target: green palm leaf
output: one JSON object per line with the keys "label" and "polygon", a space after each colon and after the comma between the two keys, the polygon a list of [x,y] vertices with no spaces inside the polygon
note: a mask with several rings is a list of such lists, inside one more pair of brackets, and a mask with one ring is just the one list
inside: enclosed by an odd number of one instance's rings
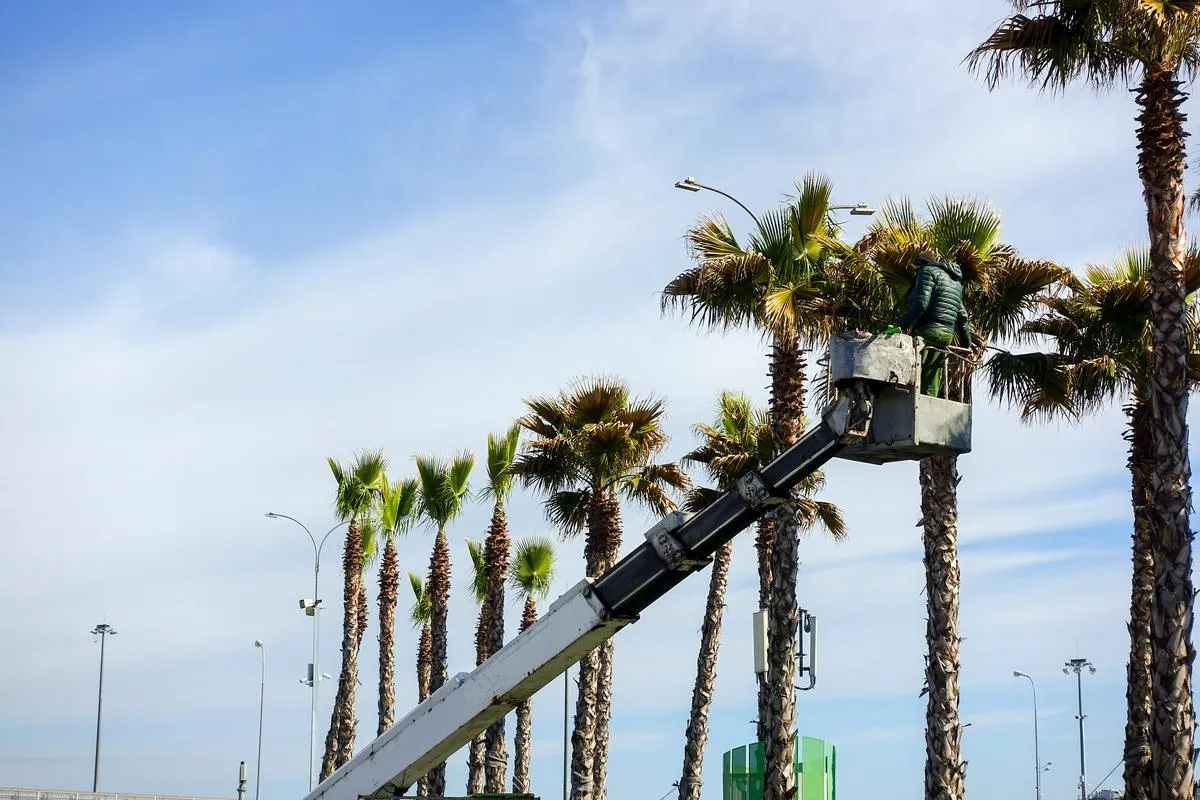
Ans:
{"label": "green palm leaf", "polygon": [[548,595],[554,579],[557,559],[553,543],[549,538],[533,536],[523,539],[516,543],[510,570],[510,582],[520,599],[530,598],[541,599]]}
{"label": "green palm leaf", "polygon": [[487,576],[485,550],[483,544],[471,538],[465,538],[472,566],[472,573],[471,590],[473,598],[477,605],[481,605],[485,599],[487,587]]}

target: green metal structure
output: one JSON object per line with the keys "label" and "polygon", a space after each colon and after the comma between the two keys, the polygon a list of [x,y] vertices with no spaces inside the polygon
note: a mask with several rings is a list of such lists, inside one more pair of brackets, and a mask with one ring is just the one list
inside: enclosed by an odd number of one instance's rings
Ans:
{"label": "green metal structure", "polygon": [[[796,800],[836,800],[836,748],[823,740],[810,737],[796,736],[795,765],[797,792]],[[723,800],[763,800],[764,748],[760,741],[730,750],[723,755]]]}

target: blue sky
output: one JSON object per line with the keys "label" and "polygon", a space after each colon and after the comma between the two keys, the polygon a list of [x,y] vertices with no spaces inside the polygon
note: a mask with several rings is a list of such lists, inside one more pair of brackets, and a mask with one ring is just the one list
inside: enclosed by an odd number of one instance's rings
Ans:
{"label": "blue sky", "polygon": [[[323,460],[380,445],[402,475],[416,452],[476,449],[522,411],[521,398],[555,390],[576,375],[609,373],[668,400],[672,458],[684,453],[721,388],[741,388],[765,400],[765,357],[756,337],[705,335],[659,313],[655,292],[688,263],[679,236],[700,213],[720,210],[741,227],[740,210],[715,196],[679,193],[672,182],[692,174],[760,209],[776,201],[810,168],[830,175],[840,204],[944,193],[986,196],[1005,214],[1004,237],[1026,254],[1081,267],[1143,240],[1144,220],[1133,152],[1134,105],[1126,93],[1039,98],[1014,85],[990,93],[958,63],[1006,9],[1002,2],[946,8],[929,0],[819,6],[771,0],[543,4],[236,3],[12,4],[0,10],[0,352],[6,447],[0,453],[0,516],[8,578],[0,585],[10,657],[0,669],[0,785],[89,788],[98,648],[86,633],[105,618],[121,632],[108,649],[102,789],[232,796],[238,760],[255,761],[259,638],[268,652],[262,797],[302,797],[307,787],[309,621],[295,606],[312,584],[309,547],[298,529],[262,518],[271,509],[328,528],[333,485]],[[1098,666],[1085,680],[1090,781],[1098,781],[1120,758],[1123,718],[1129,515],[1119,408],[1078,426],[1025,427],[1000,408],[978,408],[974,452],[962,460],[963,712],[970,795],[987,800],[1033,791],[1029,690],[1014,668],[1038,680],[1047,797],[1075,785],[1074,685],[1060,665],[1080,653]],[[828,497],[843,506],[852,532],[847,543],[804,542],[800,598],[821,620],[821,683],[799,699],[801,731],[839,744],[845,794],[920,792],[923,764],[923,600],[915,466],[829,465]],[[695,577],[619,637],[610,797],[658,798],[678,776],[706,579]],[[708,791],[720,786],[720,753],[752,738],[753,686],[748,625],[756,596],[751,543],[737,543],[705,775]],[[552,798],[560,785],[561,683],[535,698],[535,791]],[[489,510],[479,503],[455,527],[452,671],[472,664],[462,538],[483,535]],[[326,556],[322,669],[337,674],[338,559]],[[364,645],[359,743],[374,733],[374,629]],[[547,532],[536,497],[518,492],[510,515],[515,535]],[[415,698],[412,631],[398,630],[399,696]],[[416,532],[401,544],[402,568],[424,570],[430,537]],[[557,594],[580,577],[580,546],[565,542]],[[626,548],[637,542],[647,516],[626,510]],[[463,784],[462,755],[451,761],[451,788]],[[322,726],[334,690],[322,686]]]}

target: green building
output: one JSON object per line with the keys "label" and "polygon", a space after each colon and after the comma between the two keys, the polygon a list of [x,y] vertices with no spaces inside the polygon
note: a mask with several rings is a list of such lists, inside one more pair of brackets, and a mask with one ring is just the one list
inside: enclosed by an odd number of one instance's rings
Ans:
{"label": "green building", "polygon": [[[797,736],[795,755],[796,784],[798,789],[796,800],[835,800],[836,748],[823,740],[814,738]],[[756,742],[727,751],[723,756],[723,800],[763,800],[764,751],[762,743]]]}

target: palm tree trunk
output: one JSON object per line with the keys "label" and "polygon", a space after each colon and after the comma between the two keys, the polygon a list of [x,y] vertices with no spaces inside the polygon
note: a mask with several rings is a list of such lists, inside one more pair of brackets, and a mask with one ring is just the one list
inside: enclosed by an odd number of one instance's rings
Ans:
{"label": "palm tree trunk", "polygon": [[[428,588],[430,595],[430,615],[431,645],[430,668],[430,693],[435,692],[444,685],[448,677],[447,642],[447,627],[451,564],[449,549],[444,529],[439,528],[431,557],[429,569]],[[435,797],[445,795],[445,761],[433,766],[429,773],[429,793]]]}
{"label": "palm tree trunk", "polygon": [[351,728],[349,735],[351,750],[353,746],[355,687],[357,675],[358,611],[357,604],[362,558],[360,531],[357,520],[352,519],[347,531],[343,555],[344,585],[344,605],[342,662],[321,771],[322,780],[346,762],[341,757],[347,736],[345,728]]}
{"label": "palm tree trunk", "polygon": [[[430,695],[430,669],[432,649],[431,630],[427,623],[422,628],[418,646],[416,663],[417,667],[418,696],[419,702],[424,700]],[[417,790],[417,797],[429,797],[429,779],[428,774],[418,779]]]}
{"label": "palm tree trunk", "polygon": [[[759,585],[759,610],[766,611],[770,606],[772,575],[772,548],[773,532],[772,521],[765,516],[758,520],[755,543],[758,561]],[[766,722],[770,715],[767,701],[768,699],[766,673],[756,673],[757,689],[757,708],[756,731],[757,741],[763,742],[766,738]]]}
{"label": "palm tree trunk", "polygon": [[[471,740],[468,752],[468,770],[467,795],[482,793],[484,788],[485,733],[481,732]],[[481,605],[475,631],[476,657],[476,666],[481,665],[486,658],[486,650],[488,643],[487,634],[488,626],[486,614],[487,610]]]}
{"label": "palm tree trunk", "polygon": [[[796,792],[794,761],[795,735],[795,694],[796,644],[799,619],[796,602],[799,519],[795,503],[786,503],[777,507],[774,514],[770,556],[771,586],[767,608],[767,644],[768,666],[764,699],[760,703],[760,734],[764,747],[764,800],[793,800]],[[769,370],[771,378],[770,412],[776,454],[793,444],[802,432],[805,390],[805,360],[796,336],[776,335],[773,340]]]}
{"label": "palm tree trunk", "polygon": [[[614,643],[611,638],[599,646],[599,666],[597,676],[597,705],[595,747],[593,763],[593,781],[592,800],[604,800],[606,795],[606,771],[608,759],[612,697]],[[605,501],[606,550],[601,571],[609,570],[619,559],[622,535],[619,502],[614,495]]]}
{"label": "palm tree trunk", "polygon": [[1185,150],[1184,115],[1180,108],[1184,98],[1172,70],[1148,69],[1137,91],[1139,168],[1147,211],[1151,266],[1150,275],[1153,327],[1152,368],[1146,392],[1153,468],[1150,474],[1152,550],[1155,577],[1151,635],[1153,716],[1151,728],[1152,774],[1150,797],[1156,800],[1191,798],[1194,791],[1193,763],[1194,719],[1191,673],[1194,655],[1191,639],[1194,597],[1192,577],[1191,533],[1189,528],[1190,472],[1186,415],[1188,406],[1185,301],[1182,277]]}
{"label": "palm tree trunk", "polygon": [[703,623],[690,716],[686,730],[682,775],[679,785],[679,800],[701,800],[703,758],[708,736],[708,718],[716,677],[716,666],[732,548],[732,540],[722,545],[715,553]]}
{"label": "palm tree trunk", "polygon": [[[529,780],[531,756],[531,700],[525,700],[518,705],[516,711],[516,728],[514,734],[514,764],[512,790],[514,794],[530,793]],[[532,597],[526,597],[520,628],[522,632],[535,623],[537,618],[536,607]]]}
{"label": "palm tree trunk", "polygon": [[[504,587],[509,571],[509,556],[510,544],[505,511],[502,503],[496,502],[485,545],[486,589],[484,607],[488,615],[488,635],[485,658],[495,654],[504,645]],[[485,741],[485,790],[490,793],[502,793],[506,782],[507,760],[504,719],[502,718],[487,729]]]}
{"label": "palm tree trunk", "polygon": [[1152,715],[1151,684],[1151,611],[1154,589],[1154,567],[1151,544],[1150,474],[1153,469],[1153,458],[1148,429],[1148,406],[1136,396],[1126,410],[1130,423],[1127,439],[1131,442],[1128,463],[1132,480],[1133,530],[1132,579],[1129,632],[1130,636],[1130,654],[1127,669],[1127,718],[1125,732],[1124,786],[1126,800],[1148,800],[1151,771],[1149,740]]}
{"label": "palm tree trunk", "polygon": [[394,630],[399,578],[398,561],[394,537],[389,537],[386,544],[380,569],[379,588],[379,668],[378,723],[377,736],[382,734],[394,723],[395,693],[395,655]]}
{"label": "palm tree trunk", "polygon": [[960,574],[957,547],[957,492],[958,476],[955,456],[933,456],[920,460],[920,475],[927,604],[927,649],[925,680],[927,689],[925,794],[926,800],[961,800],[964,793],[965,765],[961,757],[962,728],[959,717],[959,610]]}

